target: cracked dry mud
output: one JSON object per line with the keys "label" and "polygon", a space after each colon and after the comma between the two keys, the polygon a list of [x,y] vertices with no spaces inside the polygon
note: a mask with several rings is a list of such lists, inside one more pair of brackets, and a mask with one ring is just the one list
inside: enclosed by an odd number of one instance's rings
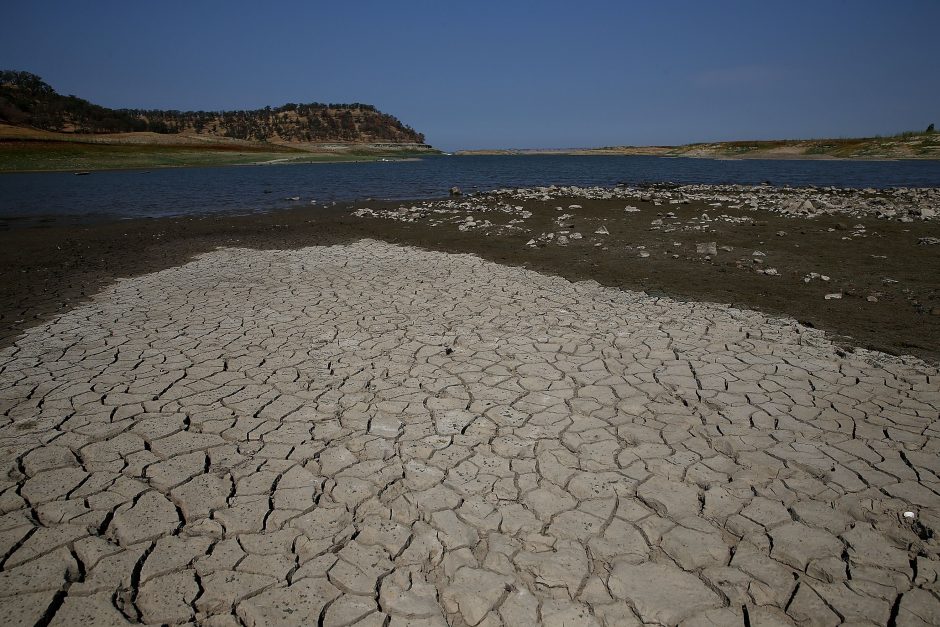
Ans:
{"label": "cracked dry mud", "polygon": [[550,277],[473,258],[363,242],[293,251],[219,250],[180,267],[119,282],[87,304],[32,330],[0,354],[0,624],[407,625],[615,625],[938,624],[938,546],[940,373],[916,359],[838,350],[817,330],[720,305],[680,302]]}

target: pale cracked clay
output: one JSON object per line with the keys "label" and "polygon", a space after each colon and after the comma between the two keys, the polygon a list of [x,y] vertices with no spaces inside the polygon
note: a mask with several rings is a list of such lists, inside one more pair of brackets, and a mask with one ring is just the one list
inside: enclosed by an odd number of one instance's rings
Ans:
{"label": "pale cracked clay", "polygon": [[364,242],[291,251],[219,250],[180,267],[122,281],[78,308],[31,330],[0,355],[0,625],[200,624],[205,625],[675,625],[928,625],[940,622],[938,541],[940,372],[916,359],[838,350],[818,331],[758,313],[614,290],[454,255]]}

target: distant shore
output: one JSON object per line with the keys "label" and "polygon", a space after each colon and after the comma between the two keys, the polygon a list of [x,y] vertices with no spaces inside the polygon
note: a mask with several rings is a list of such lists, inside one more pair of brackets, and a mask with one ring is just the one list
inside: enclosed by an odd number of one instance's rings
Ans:
{"label": "distant shore", "polygon": [[[199,135],[163,135],[155,133],[121,133],[90,135],[52,132],[0,124],[0,172],[84,171],[298,163],[321,163],[393,160],[443,154],[432,146],[420,144],[322,142],[318,143],[272,143]],[[903,160],[940,160],[940,133],[906,133],[887,137],[787,140],[752,140],[688,144],[676,146],[611,146],[587,148],[488,149],[460,150],[449,153],[458,156],[522,156],[545,155],[572,156],[645,156],[697,158],[725,160],[849,160],[870,161]]]}
{"label": "distant shore", "polygon": [[455,151],[455,155],[462,156],[485,155],[564,155],[581,156],[604,155],[626,155],[726,159],[822,160],[863,160],[940,159],[940,133],[904,133],[896,136],[844,139],[774,140],[734,141],[688,144],[676,146],[613,146],[590,148],[530,149],[488,149]]}
{"label": "distant shore", "polygon": [[351,162],[411,158],[440,153],[433,148],[415,144],[308,143],[294,145],[197,136],[163,135],[152,133],[123,133],[92,135],[48,132],[0,124],[0,172],[87,171],[130,169],[152,169],[172,167],[202,167],[270,164]]}

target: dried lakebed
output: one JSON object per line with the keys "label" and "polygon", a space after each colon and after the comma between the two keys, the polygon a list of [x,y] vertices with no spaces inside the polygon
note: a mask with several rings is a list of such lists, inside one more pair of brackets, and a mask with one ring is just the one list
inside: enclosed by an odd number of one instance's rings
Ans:
{"label": "dried lakebed", "polygon": [[521,266],[575,280],[590,279],[608,286],[695,301],[723,303],[789,317],[831,333],[843,351],[861,347],[899,355],[912,354],[935,364],[940,359],[940,226],[935,210],[940,204],[938,189],[859,190],[824,188],[776,188],[769,186],[652,185],[635,188],[552,187],[508,190],[445,200],[400,203],[371,201],[351,206],[306,206],[265,214],[133,220],[91,225],[44,223],[33,226],[0,223],[0,347],[9,345],[23,330],[63,313],[111,284],[116,278],[145,274],[186,263],[195,255],[225,246],[282,250],[374,239],[446,252],[472,253],[501,264]]}
{"label": "dried lakebed", "polygon": [[[393,240],[445,250],[476,252],[500,262],[516,263],[573,278],[593,278],[604,284],[693,300],[740,304],[775,314],[783,314],[845,337],[845,347],[858,346],[898,354],[914,354],[934,362],[940,359],[940,224],[940,189],[863,190],[832,188],[778,188],[767,186],[658,184],[639,187],[548,187],[502,190],[461,198],[400,205],[359,207],[353,214],[366,221],[384,223]],[[464,241],[453,237],[454,230],[465,235]]]}
{"label": "dried lakebed", "polygon": [[288,251],[222,249],[171,269],[120,281],[80,307],[34,328],[0,353],[0,458],[4,469],[0,495],[0,623],[7,624],[401,625],[872,624],[924,625],[940,622],[938,528],[940,372],[921,361],[865,351],[840,353],[821,332],[791,321],[715,304],[679,302],[494,264],[475,258],[366,241]]}

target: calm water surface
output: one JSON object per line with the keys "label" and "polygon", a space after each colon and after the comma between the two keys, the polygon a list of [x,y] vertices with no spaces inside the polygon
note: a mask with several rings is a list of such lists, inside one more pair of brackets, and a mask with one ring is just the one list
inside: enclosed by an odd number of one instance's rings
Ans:
{"label": "calm water surface", "polygon": [[940,161],[869,161],[723,160],[627,156],[438,156],[414,161],[283,165],[95,172],[87,176],[59,173],[0,174],[0,218],[37,219],[43,217],[81,221],[102,219],[257,212],[330,201],[352,201],[368,199],[411,199],[443,196],[455,184],[465,191],[536,185],[611,185],[652,182],[757,184],[766,181],[775,185],[865,187],[940,187]]}

